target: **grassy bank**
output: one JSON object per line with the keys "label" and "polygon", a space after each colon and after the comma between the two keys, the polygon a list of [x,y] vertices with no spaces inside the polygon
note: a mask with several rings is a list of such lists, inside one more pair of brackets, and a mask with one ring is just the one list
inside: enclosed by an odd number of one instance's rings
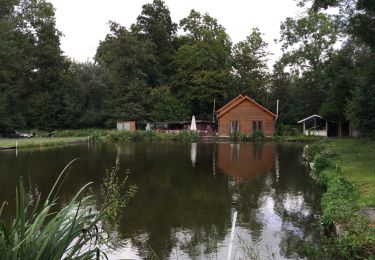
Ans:
{"label": "grassy bank", "polygon": [[200,138],[199,134],[194,132],[188,131],[183,131],[176,133],[170,133],[154,131],[113,131],[108,133],[108,135],[105,139],[109,141],[116,142],[139,141],[149,142],[151,141],[168,142],[172,141],[181,142],[197,142]]}
{"label": "grassy bank", "polygon": [[317,142],[309,146],[306,152],[307,159],[313,162],[313,167],[318,176],[317,181],[326,188],[321,203],[323,212],[322,221],[325,233],[329,235],[324,244],[324,250],[319,250],[313,253],[320,253],[323,257],[336,258],[368,258],[375,254],[375,229],[373,223],[369,219],[365,218],[361,212],[364,207],[374,205],[374,195],[375,183],[373,178],[375,161],[374,142],[369,142],[364,140],[346,139],[330,139],[324,142]]}
{"label": "grassy bank", "polygon": [[334,139],[327,142],[327,147],[338,155],[335,161],[341,168],[341,176],[351,183],[353,183],[359,190],[360,194],[358,202],[361,207],[367,206],[371,206],[375,207],[375,141],[371,141],[364,139]]}
{"label": "grassy bank", "polygon": [[35,138],[13,139],[0,139],[0,147],[14,147],[16,144],[16,140],[17,142],[17,147],[18,149],[29,148],[46,147],[63,145],[82,142],[87,141],[88,137],[69,137],[51,138],[35,137]]}

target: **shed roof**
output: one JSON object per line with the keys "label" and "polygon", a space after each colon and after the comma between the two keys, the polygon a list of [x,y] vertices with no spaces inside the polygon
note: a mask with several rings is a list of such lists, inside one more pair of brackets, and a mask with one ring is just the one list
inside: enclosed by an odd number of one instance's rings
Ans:
{"label": "shed roof", "polygon": [[325,119],[324,118],[316,114],[312,115],[301,120],[296,123],[301,123],[308,120],[313,118],[316,117],[321,119]]}
{"label": "shed roof", "polygon": [[276,115],[261,105],[256,102],[252,99],[247,96],[244,96],[240,95],[233,99],[221,108],[218,111],[217,109],[218,114],[217,118],[218,118],[222,116],[237,106],[241,103],[246,100],[249,101],[265,112],[269,114],[274,117],[276,117]]}

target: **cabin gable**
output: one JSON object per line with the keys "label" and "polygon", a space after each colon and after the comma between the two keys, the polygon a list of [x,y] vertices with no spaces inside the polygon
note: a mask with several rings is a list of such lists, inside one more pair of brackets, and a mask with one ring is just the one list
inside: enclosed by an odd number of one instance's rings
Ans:
{"label": "cabin gable", "polygon": [[236,102],[229,107],[219,112],[218,117],[218,130],[219,136],[230,136],[231,131],[237,131],[241,133],[249,136],[253,134],[256,130],[262,131],[265,136],[269,136],[273,135],[274,131],[274,121],[275,117],[274,114],[258,104],[247,97],[243,97],[243,99]]}

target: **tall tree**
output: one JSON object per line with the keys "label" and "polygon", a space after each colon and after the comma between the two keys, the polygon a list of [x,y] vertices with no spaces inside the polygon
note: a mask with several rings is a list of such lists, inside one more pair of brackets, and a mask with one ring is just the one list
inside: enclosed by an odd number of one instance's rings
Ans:
{"label": "tall tree", "polygon": [[348,44],[342,49],[334,54],[325,67],[325,84],[328,89],[326,97],[320,109],[320,114],[324,117],[333,120],[338,123],[338,135],[341,136],[341,129],[342,123],[346,122],[345,108],[351,97],[351,93],[355,88],[354,62],[352,55],[353,51],[351,46]]}
{"label": "tall tree", "polygon": [[281,25],[281,33],[282,49],[284,53],[280,61],[294,74],[293,81],[296,97],[294,109],[297,111],[296,116],[301,117],[313,114],[318,113],[326,95],[327,88],[324,83],[324,66],[334,51],[334,46],[340,35],[339,25],[336,16],[329,15],[322,13],[311,11],[308,15],[299,19],[288,18]]}
{"label": "tall tree", "polygon": [[172,54],[174,50],[172,41],[177,29],[177,24],[173,23],[170,14],[170,12],[164,1],[160,0],[155,0],[151,3],[143,5],[141,14],[138,16],[136,24],[132,26],[132,31],[147,39],[152,43],[153,51],[156,61],[153,67],[149,72],[150,84],[153,86],[157,86],[166,82],[170,73],[169,68],[169,63],[170,63]]}
{"label": "tall tree", "polygon": [[56,28],[54,13],[54,9],[51,3],[42,0],[38,1],[34,1],[30,0],[27,7],[31,15],[29,23],[34,29],[35,44],[33,56],[34,60],[34,75],[32,84],[29,95],[27,115],[28,125],[35,128],[44,129],[50,129],[59,128],[64,119],[66,105],[63,101],[63,97],[64,91],[63,86],[63,74],[68,67],[62,54],[60,47],[60,40],[61,34]]}
{"label": "tall tree", "polygon": [[[350,120],[351,126],[363,134],[368,135],[374,135],[375,131],[374,101],[375,97],[375,87],[373,83],[375,78],[375,64],[374,60],[375,52],[375,2],[371,0],[312,0],[314,10],[325,9],[332,7],[339,7],[341,18],[341,24],[342,28],[349,36],[356,46],[353,50],[354,61],[353,76],[356,80],[356,86],[352,93],[352,99],[348,101],[347,110],[347,118]],[[302,2],[311,2],[306,0]]]}
{"label": "tall tree", "polygon": [[147,69],[155,64],[155,58],[152,51],[152,44],[146,40],[140,40],[137,35],[129,31],[124,27],[112,22],[110,25],[110,34],[107,35],[104,41],[100,42],[95,58],[98,63],[106,67],[108,71],[109,83],[109,97],[106,103],[106,115],[109,125],[118,119],[126,119],[143,120],[147,118],[147,114],[149,103],[147,96],[149,92],[149,87],[147,84]]}
{"label": "tall tree", "polygon": [[186,43],[181,46],[174,55],[172,64],[175,69],[175,74],[171,84],[173,93],[176,93],[177,98],[191,108],[191,113],[203,119],[210,119],[212,115],[213,100],[215,99],[220,106],[227,97],[227,89],[229,85],[230,75],[230,61],[231,41],[224,28],[218,23],[216,19],[206,14],[203,15],[196,11],[192,10],[187,18],[182,19],[180,23],[181,28],[186,32]]}
{"label": "tall tree", "polygon": [[232,71],[235,83],[235,95],[241,94],[246,94],[264,104],[266,100],[267,86],[269,78],[267,63],[269,53],[267,49],[268,44],[262,39],[262,35],[258,28],[254,28],[249,36],[246,37],[246,40],[240,42],[234,45],[232,52]]}

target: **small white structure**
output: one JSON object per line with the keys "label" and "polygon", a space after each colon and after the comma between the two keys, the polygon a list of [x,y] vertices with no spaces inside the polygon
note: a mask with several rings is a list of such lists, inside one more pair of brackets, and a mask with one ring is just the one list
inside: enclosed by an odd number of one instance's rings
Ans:
{"label": "small white structure", "polygon": [[328,135],[328,121],[322,117],[318,115],[315,114],[313,115],[305,118],[297,122],[300,123],[298,124],[303,123],[303,131],[304,135],[323,136],[327,137]]}
{"label": "small white structure", "polygon": [[135,131],[136,129],[136,122],[134,121],[117,121],[117,130],[122,131]]}
{"label": "small white structure", "polygon": [[194,115],[193,114],[190,128],[191,131],[197,131],[196,120]]}

